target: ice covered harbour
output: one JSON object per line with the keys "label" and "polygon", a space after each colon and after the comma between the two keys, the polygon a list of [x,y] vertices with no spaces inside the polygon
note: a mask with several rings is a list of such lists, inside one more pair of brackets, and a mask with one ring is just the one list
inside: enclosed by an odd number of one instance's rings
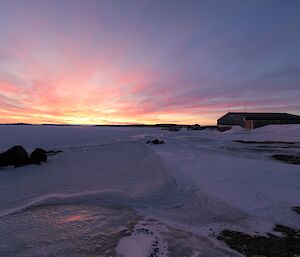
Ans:
{"label": "ice covered harbour", "polygon": [[[51,149],[63,149],[63,153],[52,157],[49,162],[41,166],[30,166],[19,168],[1,168],[0,176],[0,256],[137,256],[141,257],[150,255],[154,244],[159,250],[156,256],[241,256],[215,239],[214,235],[224,228],[233,228],[251,233],[267,233],[274,224],[281,224],[300,229],[299,216],[290,209],[294,206],[300,206],[300,167],[276,161],[269,158],[272,153],[290,153],[299,155],[299,147],[285,148],[280,147],[264,148],[242,144],[232,141],[237,140],[300,142],[299,125],[282,125],[280,126],[269,126],[248,132],[238,128],[222,133],[213,130],[168,132],[162,129],[102,127],[6,126],[0,126],[1,138],[1,151],[19,143],[29,149],[40,147]],[[147,140],[154,138],[163,139],[167,144],[157,146],[144,144]]]}

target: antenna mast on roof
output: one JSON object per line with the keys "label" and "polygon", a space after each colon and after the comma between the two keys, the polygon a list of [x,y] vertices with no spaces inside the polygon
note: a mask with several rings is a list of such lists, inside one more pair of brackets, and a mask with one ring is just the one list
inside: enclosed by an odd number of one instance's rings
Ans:
{"label": "antenna mast on roof", "polygon": [[245,101],[245,114],[247,110],[247,101]]}

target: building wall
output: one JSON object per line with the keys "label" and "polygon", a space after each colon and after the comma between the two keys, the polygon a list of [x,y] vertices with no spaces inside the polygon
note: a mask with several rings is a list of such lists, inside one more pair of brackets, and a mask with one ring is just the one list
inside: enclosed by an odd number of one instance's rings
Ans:
{"label": "building wall", "polygon": [[239,114],[229,113],[218,119],[217,124],[219,129],[221,130],[225,130],[232,127],[232,126],[239,125],[248,129],[256,128],[272,124],[300,124],[300,120],[294,119],[295,120],[291,119],[290,120],[286,119],[278,120],[245,120],[245,118],[243,114]]}
{"label": "building wall", "polygon": [[244,121],[244,117],[242,115],[232,114],[227,114],[225,115],[219,119],[218,120],[217,122],[218,126],[221,125],[239,125],[243,126]]}
{"label": "building wall", "polygon": [[253,129],[253,120],[246,120],[244,123],[244,128],[249,129]]}
{"label": "building wall", "polygon": [[300,120],[253,120],[253,128],[256,128],[268,125],[275,124],[300,124]]}

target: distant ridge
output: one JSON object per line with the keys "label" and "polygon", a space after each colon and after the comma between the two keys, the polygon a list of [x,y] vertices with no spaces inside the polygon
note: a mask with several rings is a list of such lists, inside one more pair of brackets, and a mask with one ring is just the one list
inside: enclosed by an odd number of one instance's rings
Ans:
{"label": "distant ridge", "polygon": [[0,125],[17,125],[26,126],[30,126],[34,124],[26,123],[3,123],[1,124]]}
{"label": "distant ridge", "polygon": [[[169,127],[177,127],[186,128],[191,126],[193,125],[181,124],[162,123],[160,124],[119,124],[121,125],[115,124],[101,124],[103,125],[97,124],[46,124],[48,123],[43,124],[39,124],[21,123],[0,123],[0,126],[4,125],[5,126],[12,126],[10,125],[19,126],[58,126],[62,127],[73,126],[79,126],[104,127],[154,127],[162,128]],[[208,125],[204,126],[200,126],[203,128],[215,128],[218,126],[212,125]]]}

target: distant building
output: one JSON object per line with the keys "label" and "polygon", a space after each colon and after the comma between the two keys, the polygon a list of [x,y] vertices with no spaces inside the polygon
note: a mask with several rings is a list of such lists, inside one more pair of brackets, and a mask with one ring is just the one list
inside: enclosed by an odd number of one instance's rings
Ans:
{"label": "distant building", "polygon": [[300,116],[291,114],[283,113],[252,113],[234,112],[230,112],[221,117],[217,122],[218,128],[221,130],[225,130],[231,128],[232,126],[239,125],[243,127],[248,129],[252,129],[260,127],[271,124],[300,124]]}

